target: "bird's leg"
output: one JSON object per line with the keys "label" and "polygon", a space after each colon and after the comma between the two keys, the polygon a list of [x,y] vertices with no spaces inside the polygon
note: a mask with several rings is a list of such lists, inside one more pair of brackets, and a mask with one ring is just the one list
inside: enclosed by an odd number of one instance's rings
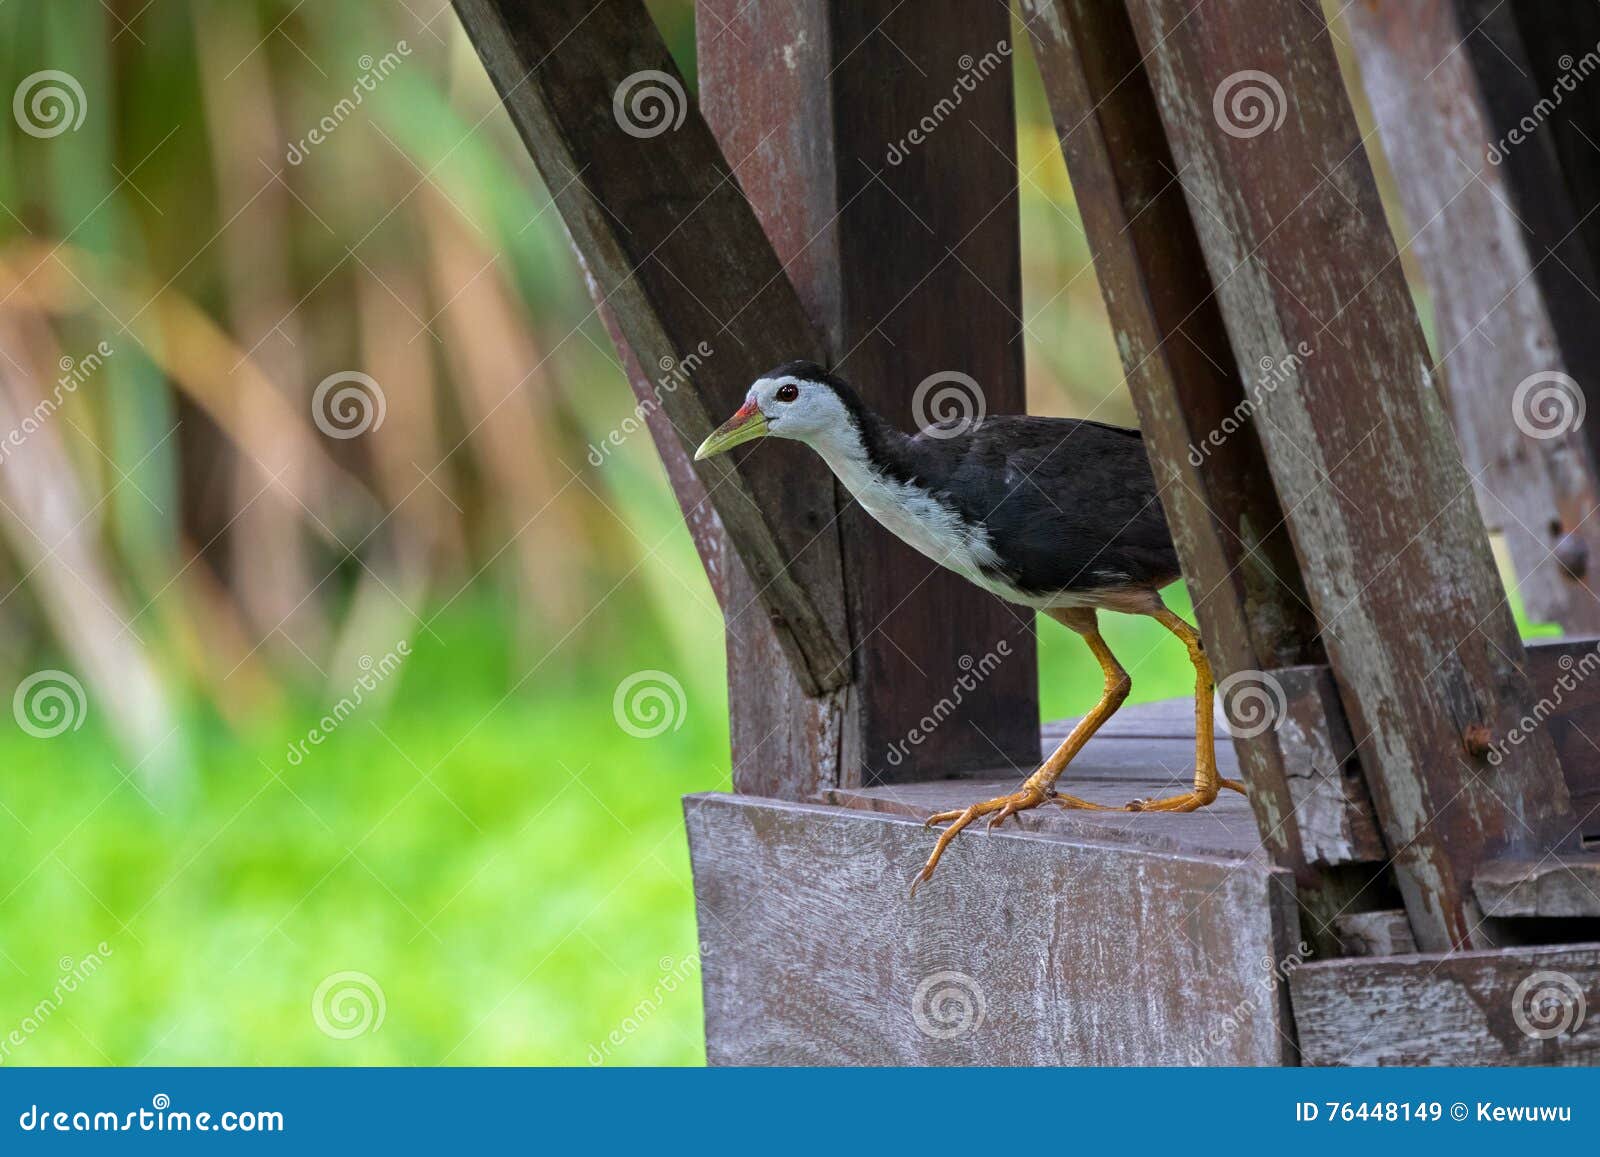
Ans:
{"label": "bird's leg", "polygon": [[912,895],[920,883],[929,880],[946,849],[957,834],[979,817],[990,816],[989,828],[998,827],[1007,817],[1049,801],[1064,807],[1091,810],[1115,810],[1055,791],[1054,783],[1085,744],[1126,699],[1132,682],[1098,631],[1095,610],[1085,608],[1046,610],[1047,614],[1080,634],[1098,661],[1105,677],[1102,698],[1040,767],[1028,777],[1017,792],[977,803],[963,810],[941,812],[928,818],[927,825],[950,823],[941,834],[929,858],[912,882]]}
{"label": "bird's leg", "polygon": [[1195,706],[1196,716],[1196,770],[1193,790],[1163,799],[1132,802],[1127,810],[1138,811],[1190,812],[1213,803],[1222,787],[1243,793],[1247,790],[1242,783],[1221,778],[1216,766],[1213,711],[1214,680],[1199,634],[1186,622],[1157,601],[1156,608],[1147,613],[1185,643],[1196,672]]}

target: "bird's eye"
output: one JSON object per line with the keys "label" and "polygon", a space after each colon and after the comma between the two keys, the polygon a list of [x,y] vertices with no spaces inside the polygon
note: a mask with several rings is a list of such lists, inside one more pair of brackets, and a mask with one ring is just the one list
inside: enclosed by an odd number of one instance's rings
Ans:
{"label": "bird's eye", "polygon": [[799,392],[798,387],[792,383],[787,383],[780,386],[775,393],[776,400],[783,402],[791,402],[797,399]]}

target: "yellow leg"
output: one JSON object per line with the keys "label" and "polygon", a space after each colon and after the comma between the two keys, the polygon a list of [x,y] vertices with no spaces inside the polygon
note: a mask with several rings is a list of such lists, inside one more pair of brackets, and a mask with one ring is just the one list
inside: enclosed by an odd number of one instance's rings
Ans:
{"label": "yellow leg", "polygon": [[1242,783],[1221,778],[1216,767],[1213,714],[1214,681],[1199,635],[1189,624],[1160,604],[1148,614],[1185,643],[1196,672],[1195,708],[1196,712],[1196,771],[1193,791],[1157,800],[1132,802],[1127,810],[1140,811],[1189,812],[1210,805],[1223,787],[1243,793],[1246,789]]}
{"label": "yellow leg", "polygon": [[1093,609],[1048,610],[1047,614],[1081,634],[1105,674],[1102,698],[1052,754],[1024,783],[1017,792],[974,804],[963,810],[942,812],[928,818],[927,825],[951,824],[942,832],[926,864],[912,881],[912,896],[920,883],[930,879],[947,847],[957,834],[979,817],[990,816],[989,828],[998,827],[1007,817],[1050,801],[1068,809],[1113,810],[1073,796],[1056,793],[1054,783],[1090,738],[1125,701],[1132,682],[1099,633]]}

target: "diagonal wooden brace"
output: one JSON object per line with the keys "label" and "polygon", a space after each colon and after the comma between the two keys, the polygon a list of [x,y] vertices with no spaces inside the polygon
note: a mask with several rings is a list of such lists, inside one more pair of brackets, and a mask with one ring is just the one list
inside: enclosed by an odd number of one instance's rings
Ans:
{"label": "diagonal wooden brace", "polygon": [[[738,406],[749,383],[773,365],[799,356],[823,360],[823,349],[765,235],[686,87],[646,9],[638,0],[455,0],[456,10],[537,166],[601,299],[639,365],[665,370],[653,399],[690,449]],[[849,680],[841,564],[835,539],[822,532],[835,512],[832,481],[819,475],[813,485],[794,487],[779,471],[745,471],[737,454],[697,464],[710,502],[755,584],[757,609],[771,618],[799,682],[812,696],[836,689]]]}

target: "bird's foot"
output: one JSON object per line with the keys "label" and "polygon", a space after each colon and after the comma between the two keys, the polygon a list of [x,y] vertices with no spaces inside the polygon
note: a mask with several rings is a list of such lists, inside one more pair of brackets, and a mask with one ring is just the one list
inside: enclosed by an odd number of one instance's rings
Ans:
{"label": "bird's foot", "polygon": [[[1210,805],[1216,799],[1218,791],[1203,792],[1199,788],[1174,796],[1152,800],[1133,800],[1124,809],[1133,812],[1191,812]],[[1227,788],[1245,795],[1246,789],[1242,783],[1227,779],[1219,779],[1219,788]]]}
{"label": "bird's foot", "polygon": [[946,823],[951,824],[941,834],[928,860],[912,881],[911,895],[915,895],[917,887],[930,878],[951,841],[965,828],[979,818],[990,816],[988,828],[997,828],[1008,818],[1022,811],[1037,807],[1048,801],[1069,809],[1098,810],[1115,810],[1073,796],[1057,793],[1052,789],[1025,783],[1017,792],[973,804],[965,809],[942,812],[929,817],[925,822],[926,827]]}

